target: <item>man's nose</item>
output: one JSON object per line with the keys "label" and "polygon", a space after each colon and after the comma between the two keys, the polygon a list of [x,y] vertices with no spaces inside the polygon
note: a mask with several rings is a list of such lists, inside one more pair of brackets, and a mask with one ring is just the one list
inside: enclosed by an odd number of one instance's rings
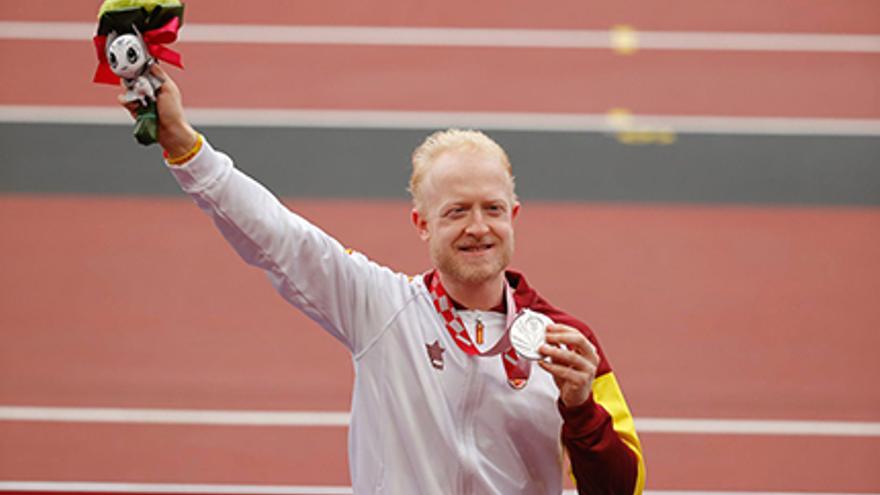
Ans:
{"label": "man's nose", "polygon": [[489,227],[483,214],[479,209],[475,209],[471,215],[466,230],[467,233],[478,237],[487,234],[489,231]]}

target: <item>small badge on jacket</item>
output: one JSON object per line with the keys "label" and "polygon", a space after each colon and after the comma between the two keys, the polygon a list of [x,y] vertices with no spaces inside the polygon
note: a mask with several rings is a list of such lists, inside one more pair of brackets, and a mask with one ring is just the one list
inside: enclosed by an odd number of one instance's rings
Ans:
{"label": "small badge on jacket", "polygon": [[436,369],[440,370],[444,370],[444,365],[443,354],[446,350],[440,346],[438,339],[435,342],[431,344],[425,344],[430,362]]}

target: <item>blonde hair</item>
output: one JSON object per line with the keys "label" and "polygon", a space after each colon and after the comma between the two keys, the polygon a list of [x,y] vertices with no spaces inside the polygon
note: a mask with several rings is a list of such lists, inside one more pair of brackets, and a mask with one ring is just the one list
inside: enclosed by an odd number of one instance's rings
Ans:
{"label": "blonde hair", "polygon": [[[486,154],[500,159],[510,178],[512,191],[514,187],[514,178],[511,165],[507,154],[499,144],[482,132],[476,130],[451,128],[446,130],[437,131],[428,136],[414,151],[412,155],[412,173],[410,178],[408,190],[412,197],[415,208],[421,212],[421,198],[420,189],[422,181],[430,166],[435,160],[443,154],[450,151],[461,151]],[[514,201],[516,197],[514,192]]]}

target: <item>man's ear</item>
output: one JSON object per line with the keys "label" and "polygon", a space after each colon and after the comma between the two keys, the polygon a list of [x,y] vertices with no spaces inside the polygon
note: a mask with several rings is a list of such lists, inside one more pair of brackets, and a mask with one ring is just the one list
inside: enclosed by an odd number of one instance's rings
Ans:
{"label": "man's ear", "polygon": [[427,241],[429,237],[429,233],[426,219],[415,207],[411,211],[411,220],[413,224],[416,229],[421,240]]}
{"label": "man's ear", "polygon": [[511,221],[515,220],[518,215],[520,211],[521,206],[519,202],[515,201],[512,208],[511,213]]}

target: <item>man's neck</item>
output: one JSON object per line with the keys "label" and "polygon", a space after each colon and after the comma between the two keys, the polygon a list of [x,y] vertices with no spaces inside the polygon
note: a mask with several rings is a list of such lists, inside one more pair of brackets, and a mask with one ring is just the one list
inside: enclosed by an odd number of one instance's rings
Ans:
{"label": "man's neck", "polygon": [[448,295],[455,301],[468,309],[483,310],[487,311],[497,307],[503,304],[504,294],[504,273],[484,282],[474,284],[464,283],[446,275],[438,271],[438,275],[443,286]]}

